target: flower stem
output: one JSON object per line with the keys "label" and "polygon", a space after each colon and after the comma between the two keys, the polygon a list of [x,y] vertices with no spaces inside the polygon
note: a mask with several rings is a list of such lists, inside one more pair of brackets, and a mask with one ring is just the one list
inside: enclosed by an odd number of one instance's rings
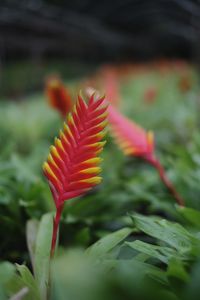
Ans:
{"label": "flower stem", "polygon": [[58,231],[60,219],[63,208],[63,205],[62,205],[58,207],[57,206],[56,214],[53,221],[53,232],[52,236],[51,251],[51,258],[53,257],[55,249],[57,238]]}
{"label": "flower stem", "polygon": [[156,159],[151,159],[153,160],[149,160],[149,161],[157,170],[162,181],[174,197],[179,205],[181,206],[185,206],[183,198],[180,196],[173,185],[167,177],[164,169],[160,162]]}

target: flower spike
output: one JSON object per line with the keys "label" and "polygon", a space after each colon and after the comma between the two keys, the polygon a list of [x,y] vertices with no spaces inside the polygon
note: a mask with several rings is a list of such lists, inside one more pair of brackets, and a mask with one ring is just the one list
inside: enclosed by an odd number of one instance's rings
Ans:
{"label": "flower spike", "polygon": [[50,153],[46,161],[43,165],[44,173],[48,181],[52,193],[56,208],[56,214],[54,222],[51,253],[53,254],[55,247],[57,236],[57,232],[61,215],[63,208],[64,202],[75,197],[83,195],[95,186],[100,183],[102,178],[98,175],[101,171],[99,165],[101,161],[99,154],[103,149],[105,141],[101,141],[105,135],[105,131],[107,112],[106,113],[107,107],[103,105],[104,98],[95,99],[92,95],[87,105],[80,94],[73,110],[68,116],[67,121],[60,132],[59,138],[55,138],[54,146],[50,146]]}
{"label": "flower spike", "polygon": [[165,185],[170,191],[176,200],[179,205],[184,206],[184,201],[180,195],[179,195],[174,187],[167,177],[163,168],[155,154],[154,136],[152,131],[147,132],[137,124],[120,114],[115,108],[110,105],[108,109],[108,116],[109,122],[111,129],[111,131],[119,147],[121,148],[125,155],[137,156],[147,161],[156,168],[162,181]]}
{"label": "flower spike", "polygon": [[65,118],[68,112],[71,110],[72,106],[72,102],[71,97],[68,90],[67,89],[59,78],[60,77],[52,76],[54,77],[49,77],[46,82],[46,93],[48,101],[51,107],[55,108],[54,109],[58,110],[62,117]]}
{"label": "flower spike", "polygon": [[155,156],[154,153],[154,136],[152,131],[147,132],[141,127],[137,124],[125,117],[117,111],[114,107],[110,105],[108,109],[109,114],[108,116],[112,134],[115,139],[117,144],[121,149],[125,155],[129,155],[138,156],[144,158],[148,160],[153,160]]}

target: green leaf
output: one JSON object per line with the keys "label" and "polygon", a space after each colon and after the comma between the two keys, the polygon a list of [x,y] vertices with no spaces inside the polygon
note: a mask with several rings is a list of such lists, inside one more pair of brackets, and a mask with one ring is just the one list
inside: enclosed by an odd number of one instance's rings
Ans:
{"label": "green leaf", "polygon": [[136,250],[140,252],[148,255],[151,257],[157,258],[159,260],[167,264],[170,259],[179,255],[176,250],[168,247],[163,247],[146,243],[142,241],[138,240],[137,240],[133,242],[126,242],[127,245]]}
{"label": "green leaf", "polygon": [[26,299],[31,300],[39,300],[41,299],[39,293],[38,286],[33,276],[29,270],[25,265],[20,265],[16,264],[18,272],[20,273],[22,281],[23,281],[24,285],[24,287],[27,287],[28,289],[28,293],[26,297]]}
{"label": "green leaf", "polygon": [[98,259],[106,255],[107,254],[116,246],[128,236],[133,230],[134,229],[128,228],[124,228],[119,230],[104,237],[91,246],[86,250],[86,254],[97,259]]}
{"label": "green leaf", "polygon": [[49,282],[50,262],[50,252],[52,235],[53,217],[52,213],[48,213],[43,216],[40,222],[36,241],[35,256],[35,263],[34,267],[35,275],[36,280],[39,287],[40,293],[42,299],[46,299]]}
{"label": "green leaf", "polygon": [[35,255],[36,239],[38,231],[38,227],[39,225],[37,220],[30,220],[27,222],[26,229],[26,236],[28,248],[30,256],[33,269],[35,268]]}
{"label": "green leaf", "polygon": [[173,247],[181,253],[179,254],[185,254],[194,253],[198,252],[199,244],[199,240],[194,237],[183,227],[180,224],[171,222],[157,217],[148,217],[137,214],[134,214],[132,217],[136,227],[140,230],[153,237],[159,240],[161,240]]}

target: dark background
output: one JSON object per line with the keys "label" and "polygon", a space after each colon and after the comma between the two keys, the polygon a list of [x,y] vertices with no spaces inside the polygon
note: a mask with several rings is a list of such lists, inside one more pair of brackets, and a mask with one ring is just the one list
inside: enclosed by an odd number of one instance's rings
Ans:
{"label": "dark background", "polygon": [[[57,70],[65,77],[80,73],[77,69],[75,64],[80,63],[89,65],[100,64],[104,62],[143,61],[162,58],[182,58],[200,65],[200,1],[196,0],[145,0],[115,0],[111,1],[105,0],[98,1],[90,0],[75,0],[71,1],[55,0],[5,0],[0,2],[0,76],[1,94],[20,94],[20,89],[31,90],[39,87],[41,80],[46,73]],[[74,66],[68,65],[68,74],[61,68],[73,62]],[[20,62],[20,66],[12,67],[14,63]],[[18,77],[21,77],[21,82],[16,82]],[[27,76],[30,80],[26,85]],[[17,68],[22,71],[16,73]],[[20,87],[24,81],[24,87]],[[7,84],[11,80],[12,84]]]}
{"label": "dark background", "polygon": [[38,57],[59,55],[74,59],[94,61],[133,59],[132,60],[153,58],[159,56],[193,58],[197,53],[199,49],[200,7],[198,0],[156,0],[152,1],[132,0],[119,0],[111,1],[103,0],[99,1],[85,0],[76,0],[70,1],[54,0],[22,0],[10,1],[1,1],[0,8],[0,30],[1,44],[0,49],[1,55],[10,58],[22,58],[32,56]]}

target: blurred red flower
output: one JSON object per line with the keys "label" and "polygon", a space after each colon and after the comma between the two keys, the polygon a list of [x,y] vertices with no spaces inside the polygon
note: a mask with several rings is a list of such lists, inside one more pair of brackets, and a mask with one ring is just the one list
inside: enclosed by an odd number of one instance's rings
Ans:
{"label": "blurred red flower", "polygon": [[65,118],[68,112],[71,110],[72,106],[72,100],[69,92],[61,80],[58,76],[52,76],[46,79],[46,86],[45,88],[48,101],[50,105],[51,106],[57,110],[58,110],[62,117]]}
{"label": "blurred red flower", "polygon": [[109,122],[111,129],[111,131],[116,141],[117,145],[121,148],[125,155],[136,156],[141,158],[145,160],[156,168],[159,173],[161,179],[166,186],[171,192],[179,205],[185,205],[183,200],[167,177],[163,168],[155,154],[155,150],[154,137],[153,132],[149,131],[147,132],[137,124],[125,117],[113,107],[110,105],[108,109],[108,116]]}

